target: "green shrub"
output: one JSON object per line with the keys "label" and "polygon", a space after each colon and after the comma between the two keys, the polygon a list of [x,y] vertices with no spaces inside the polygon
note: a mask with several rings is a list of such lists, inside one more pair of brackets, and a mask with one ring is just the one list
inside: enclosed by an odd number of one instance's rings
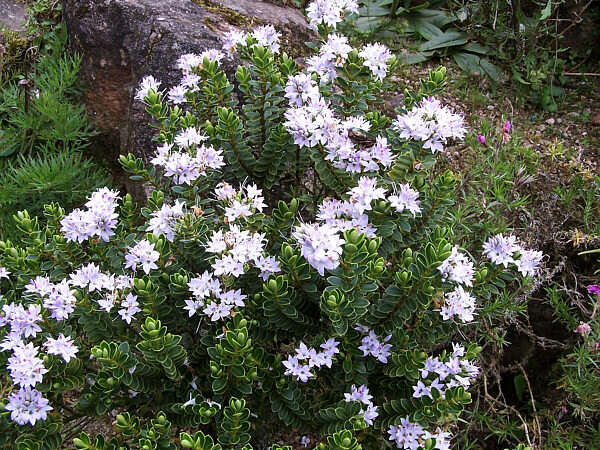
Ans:
{"label": "green shrub", "polygon": [[0,239],[10,239],[15,237],[14,223],[12,217],[17,211],[26,209],[33,215],[43,215],[43,209],[44,205],[52,202],[59,201],[70,209],[77,207],[84,203],[90,192],[102,186],[111,184],[110,176],[106,171],[89,160],[84,158],[81,153],[62,150],[58,151],[54,148],[41,147],[38,157],[25,157],[21,156],[10,162],[0,175]]}

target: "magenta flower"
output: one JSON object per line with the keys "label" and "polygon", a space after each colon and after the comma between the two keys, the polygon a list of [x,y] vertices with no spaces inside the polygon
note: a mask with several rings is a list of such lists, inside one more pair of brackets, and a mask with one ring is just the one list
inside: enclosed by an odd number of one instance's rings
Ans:
{"label": "magenta flower", "polygon": [[503,126],[503,132],[505,133],[509,133],[511,130],[512,125],[510,121],[506,121]]}
{"label": "magenta flower", "polygon": [[600,296],[600,286],[598,285],[589,285],[587,288],[589,294],[596,295]]}
{"label": "magenta flower", "polygon": [[477,139],[480,144],[485,146],[486,144],[486,140],[485,136],[481,135],[479,135]]}

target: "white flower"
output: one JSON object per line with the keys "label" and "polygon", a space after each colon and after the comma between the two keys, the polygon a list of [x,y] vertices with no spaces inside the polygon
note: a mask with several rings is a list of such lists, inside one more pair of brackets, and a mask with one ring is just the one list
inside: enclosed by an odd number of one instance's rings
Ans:
{"label": "white flower", "polygon": [[238,44],[245,44],[246,40],[247,40],[248,34],[244,32],[236,30],[232,30],[226,34],[223,38],[223,49],[230,53],[234,52]]}
{"label": "white flower", "polygon": [[476,304],[476,300],[471,294],[467,292],[460,286],[457,286],[454,291],[445,294],[445,305],[441,307],[440,312],[444,320],[448,320],[455,315],[463,322],[470,322],[474,320],[474,316],[473,316]]}
{"label": "white flower", "polygon": [[473,264],[466,255],[461,254],[457,245],[452,250],[451,254],[438,268],[442,276],[442,281],[449,280],[453,282],[463,284],[470,287],[473,285],[474,273],[474,268]]}
{"label": "white flower", "polygon": [[416,214],[421,212],[419,196],[419,192],[414,190],[407,184],[401,184],[395,195],[388,196],[388,200],[393,208],[398,212],[404,211],[405,209],[409,211],[416,217]]}
{"label": "white flower", "polygon": [[277,32],[275,28],[271,25],[265,25],[254,29],[251,34],[252,37],[257,40],[258,44],[262,46],[267,47],[271,52],[275,54],[279,52],[280,46],[279,41],[281,33]]}
{"label": "white flower", "polygon": [[514,261],[515,264],[520,273],[524,276],[535,276],[537,272],[539,266],[543,257],[542,251],[528,250],[521,248],[519,251],[520,255],[519,259]]}
{"label": "white flower", "polygon": [[142,311],[139,307],[139,303],[137,301],[137,296],[133,295],[134,294],[129,293],[126,297],[121,303],[121,309],[117,312],[126,323],[130,324],[133,317],[136,313]]}
{"label": "white flower", "polygon": [[325,269],[332,270],[336,268],[339,264],[339,259],[342,253],[342,246],[345,242],[339,235],[337,230],[326,224],[302,224],[296,228],[293,236],[301,246],[301,253],[313,268],[317,270],[322,277]]}
{"label": "white flower", "polygon": [[30,387],[24,387],[17,391],[10,393],[8,397],[8,403],[5,407],[6,410],[11,412],[11,420],[20,425],[24,425],[28,423],[33,426],[39,420],[45,420],[47,416],[47,412],[54,409],[48,405],[48,400],[42,396],[40,392]]}
{"label": "white flower", "polygon": [[59,355],[67,362],[74,358],[79,349],[75,346],[71,337],[65,337],[62,333],[55,339],[49,336],[44,344],[49,354]]}
{"label": "white flower", "polygon": [[159,92],[158,89],[161,83],[161,82],[157,80],[152,76],[150,75],[143,78],[141,82],[137,91],[136,92],[135,99],[142,101],[144,101],[150,90],[152,90],[157,93]]}
{"label": "white flower", "polygon": [[383,80],[387,74],[387,63],[392,57],[391,51],[385,46],[379,43],[374,43],[370,44],[366,44],[358,55],[364,59],[364,65],[370,69],[376,80]]}
{"label": "white flower", "polygon": [[513,257],[515,252],[521,250],[520,246],[517,244],[515,236],[510,236],[504,237],[501,233],[490,238],[484,243],[483,250],[483,254],[489,257],[493,263],[507,267],[509,263],[514,263]]}
{"label": "white flower", "polygon": [[393,123],[393,127],[399,131],[402,138],[416,140],[424,142],[423,147],[429,149],[434,153],[437,151],[443,151],[444,145],[449,138],[463,139],[466,133],[466,129],[464,125],[464,120],[461,115],[453,113],[448,107],[442,106],[440,102],[433,98],[428,98],[423,100],[420,104],[404,115],[399,115]]}

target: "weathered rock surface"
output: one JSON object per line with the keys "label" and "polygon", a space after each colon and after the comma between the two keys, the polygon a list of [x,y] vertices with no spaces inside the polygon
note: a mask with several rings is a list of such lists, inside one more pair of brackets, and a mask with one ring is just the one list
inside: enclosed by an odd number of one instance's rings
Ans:
{"label": "weathered rock surface", "polygon": [[[131,152],[147,160],[154,153],[153,130],[147,126],[148,117],[141,102],[133,100],[137,86],[144,76],[152,74],[162,82],[161,88],[168,88],[179,83],[181,74],[176,67],[176,60],[181,54],[190,52],[199,53],[210,48],[221,47],[220,36],[232,29],[249,29],[264,23],[273,24],[283,34],[282,43],[283,48],[302,49],[302,43],[313,37],[302,14],[296,10],[254,0],[63,0],[66,23],[74,49],[82,55],[82,76],[86,84],[85,101],[93,122],[102,134],[100,144],[107,157],[116,160],[118,154]],[[236,63],[231,61],[224,68],[232,75]]]}
{"label": "weathered rock surface", "polygon": [[27,17],[26,12],[25,4],[22,2],[11,0],[0,0],[0,28],[7,28],[13,31],[23,31]]}

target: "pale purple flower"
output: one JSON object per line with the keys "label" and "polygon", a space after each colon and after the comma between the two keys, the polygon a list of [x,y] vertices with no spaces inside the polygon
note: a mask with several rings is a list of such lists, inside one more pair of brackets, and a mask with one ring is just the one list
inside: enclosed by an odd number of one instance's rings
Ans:
{"label": "pale purple flower", "polygon": [[65,337],[62,333],[55,339],[49,336],[44,344],[47,349],[47,353],[61,356],[65,362],[69,362],[73,358],[75,358],[75,356],[78,351],[77,347],[75,346],[71,337]]}
{"label": "pale purple flower", "polygon": [[194,145],[199,145],[203,142],[209,138],[202,134],[194,127],[188,127],[178,133],[175,137],[175,143],[181,148],[190,147]]}
{"label": "pale purple flower", "polygon": [[430,388],[426,386],[423,382],[419,380],[416,385],[412,387],[414,392],[413,391],[413,396],[414,398],[418,398],[426,396],[432,398]]}
{"label": "pale purple flower", "polygon": [[11,420],[20,425],[24,425],[28,423],[33,426],[38,420],[46,420],[47,416],[47,412],[54,409],[48,405],[48,400],[42,396],[40,392],[30,387],[24,387],[19,390],[11,392],[8,397],[8,403],[5,407],[6,410],[11,412]]}
{"label": "pale purple flower", "polygon": [[221,51],[217,49],[208,49],[200,54],[201,61],[203,61],[205,57],[207,59],[211,62],[216,62],[218,65],[224,57],[225,59],[225,54]]}
{"label": "pale purple flower", "polygon": [[43,305],[50,313],[51,317],[59,321],[67,319],[73,311],[77,300],[74,294],[76,292],[70,289],[69,283],[65,279],[63,281],[55,285],[52,290],[44,300]]}
{"label": "pale purple flower", "polygon": [[319,53],[338,65],[346,61],[348,54],[352,51],[352,47],[348,43],[348,37],[334,33],[330,33],[328,36],[327,42],[322,45],[319,51]]}
{"label": "pale purple flower", "polygon": [[581,336],[585,336],[591,332],[591,327],[588,323],[581,321],[580,321],[578,326],[575,328],[574,332],[581,335]]}
{"label": "pale purple flower", "polygon": [[348,194],[350,195],[350,201],[358,210],[361,215],[365,211],[371,210],[371,201],[379,199],[384,199],[386,191],[384,188],[377,188],[377,179],[364,176],[359,178],[357,187],[352,188]]}
{"label": "pale purple flower", "polygon": [[265,282],[271,274],[277,273],[281,271],[281,267],[279,261],[274,257],[269,256],[265,257],[261,255],[255,262],[256,267],[261,271],[259,275]]}
{"label": "pale purple flower", "polygon": [[182,71],[184,75],[190,74],[193,69],[201,65],[203,58],[199,55],[192,53],[187,53],[189,54],[184,54],[180,56],[177,62],[177,67]]}
{"label": "pale purple flower", "polygon": [[43,375],[49,371],[44,367],[43,362],[38,356],[38,347],[34,347],[33,343],[29,343],[16,346],[13,349],[13,355],[7,359],[7,368],[14,384],[20,385],[22,387],[34,386],[43,381]]}
{"label": "pale purple flower", "polygon": [[5,268],[4,267],[0,267],[0,279],[4,278],[9,279],[9,275],[12,273]]}
{"label": "pale purple flower", "polygon": [[521,248],[519,251],[520,255],[519,259],[514,261],[515,264],[520,273],[524,276],[535,276],[538,270],[538,268],[544,255],[541,251],[529,250]]}
{"label": "pale purple flower", "polygon": [[396,190],[394,195],[389,196],[388,200],[393,208],[398,212],[404,211],[405,209],[412,213],[413,217],[417,215],[416,214],[421,212],[419,196],[419,192],[413,189],[407,184],[400,184]]}
{"label": "pale purple flower", "polygon": [[474,265],[467,256],[459,252],[459,246],[454,246],[451,254],[438,268],[442,276],[442,281],[445,281],[449,280],[456,283],[463,284],[470,287],[473,285],[474,275]]}
{"label": "pale purple flower", "polygon": [[326,224],[302,224],[294,231],[293,236],[301,246],[301,254],[318,273],[323,277],[325,269],[332,270],[336,268],[339,264],[339,259],[342,253],[342,245],[346,242],[339,236],[338,231]]}
{"label": "pale purple flower", "polygon": [[211,295],[211,293],[217,296],[221,293],[221,285],[218,279],[214,278],[212,273],[205,271],[203,274],[190,280],[187,285],[192,293],[197,299],[201,300]]}
{"label": "pale purple flower", "polygon": [[184,202],[177,200],[174,205],[163,204],[161,209],[153,212],[149,221],[147,231],[151,232],[157,236],[164,235],[168,241],[173,242],[178,219],[184,215],[183,210]]}
{"label": "pale purple flower", "polygon": [[130,268],[135,272],[140,264],[143,270],[148,275],[152,269],[158,269],[156,262],[160,257],[160,253],[155,250],[154,244],[153,244],[146,240],[142,240],[133,247],[125,257],[126,261],[125,267]]}
{"label": "pale purple flower", "polygon": [[230,30],[223,38],[223,49],[230,53],[234,53],[238,44],[245,44],[248,36],[248,34],[242,31],[234,30]]}
{"label": "pale purple flower", "polygon": [[291,106],[297,106],[299,107],[306,103],[320,99],[320,92],[315,82],[309,74],[303,73],[299,74],[288,78],[285,89],[285,98],[287,98]]}
{"label": "pale purple flower", "polygon": [[365,385],[361,385],[358,389],[354,383],[351,387],[350,393],[345,393],[344,396],[346,402],[356,401],[368,405],[372,404],[371,400],[374,396],[370,395],[368,387]]}
{"label": "pale purple flower", "polygon": [[515,252],[520,251],[521,247],[516,243],[516,237],[511,235],[506,237],[504,237],[501,233],[490,238],[484,243],[483,250],[483,254],[490,258],[494,264],[501,265],[508,268],[508,264],[515,262],[513,258]]}
{"label": "pale purple flower", "polygon": [[122,308],[118,310],[118,313],[124,321],[129,325],[134,317],[133,317],[136,313],[142,311],[139,307],[139,304],[137,300],[137,296],[129,293],[123,301],[122,299],[120,306]]}
{"label": "pale purple flower", "polygon": [[474,320],[474,312],[476,304],[475,298],[471,294],[467,292],[460,286],[457,286],[454,291],[445,294],[445,304],[441,307],[440,312],[444,320],[448,320],[456,316],[463,322],[470,322]]}
{"label": "pale purple flower", "polygon": [[266,47],[273,53],[275,54],[279,52],[280,46],[279,42],[281,35],[272,25],[266,25],[255,28],[250,35],[257,41],[259,45]]}
{"label": "pale purple flower", "polygon": [[336,354],[340,352],[338,348],[339,344],[334,338],[329,338],[326,342],[321,344],[320,346],[326,354],[332,357]]}
{"label": "pale purple flower", "polygon": [[391,425],[387,433],[390,435],[389,440],[394,441],[397,447],[401,449],[417,450],[420,446],[420,440],[426,431],[418,424],[410,422],[408,416],[401,419],[400,425]]}
{"label": "pale purple flower", "polygon": [[393,127],[400,132],[400,138],[422,141],[424,148],[429,149],[434,153],[437,151],[442,151],[447,140],[453,138],[462,140],[466,133],[466,129],[464,125],[464,120],[462,116],[454,113],[446,106],[442,106],[440,102],[433,98],[428,98],[423,100],[420,104],[407,113],[399,116],[393,123]]}
{"label": "pale purple flower", "polygon": [[31,282],[25,286],[25,291],[28,293],[34,293],[39,295],[43,297],[50,293],[53,287],[53,285],[50,281],[49,277],[36,276],[36,278],[29,281]]}
{"label": "pale purple flower", "polygon": [[377,411],[378,407],[370,403],[369,405],[368,403],[366,410],[362,408],[359,414],[363,414],[363,418],[366,424],[373,427],[374,421],[379,415]]}
{"label": "pale purple flower", "polygon": [[182,85],[178,85],[169,89],[168,96],[169,100],[175,105],[179,105],[184,103],[187,101],[185,95],[188,91],[187,87]]}

